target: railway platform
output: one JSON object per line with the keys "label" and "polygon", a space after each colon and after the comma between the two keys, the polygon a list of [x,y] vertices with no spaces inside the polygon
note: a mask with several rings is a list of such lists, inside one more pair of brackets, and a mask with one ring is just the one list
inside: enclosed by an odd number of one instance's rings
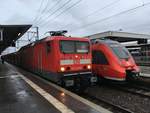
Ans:
{"label": "railway platform", "polygon": [[29,72],[27,72],[21,69],[6,63],[2,64],[0,62],[0,113],[62,113],[108,113],[112,113],[106,109],[91,102],[73,93],[54,84],[35,75]]}
{"label": "railway platform", "polygon": [[141,76],[144,77],[150,77],[150,67],[148,66],[140,66],[141,72]]}

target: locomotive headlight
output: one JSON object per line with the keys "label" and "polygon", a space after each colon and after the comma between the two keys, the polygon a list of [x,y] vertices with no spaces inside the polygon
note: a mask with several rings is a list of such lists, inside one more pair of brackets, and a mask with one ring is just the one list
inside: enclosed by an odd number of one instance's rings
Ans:
{"label": "locomotive headlight", "polygon": [[75,54],[75,58],[78,58],[77,54],[76,56]]}
{"label": "locomotive headlight", "polygon": [[88,65],[87,68],[90,69],[91,69],[91,65]]}
{"label": "locomotive headlight", "polygon": [[64,69],[66,68],[62,67],[59,69],[63,72],[66,70]]}

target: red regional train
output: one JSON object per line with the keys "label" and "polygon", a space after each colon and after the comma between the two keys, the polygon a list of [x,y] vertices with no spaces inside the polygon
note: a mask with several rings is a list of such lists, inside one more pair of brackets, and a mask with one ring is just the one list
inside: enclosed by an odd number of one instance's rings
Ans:
{"label": "red regional train", "polygon": [[28,45],[21,48],[18,52],[10,54],[4,56],[7,61],[20,66],[30,71],[38,74],[43,77],[61,85],[66,87],[75,86],[84,87],[94,82],[96,82],[97,78],[96,77],[92,75],[92,64],[91,59],[92,61],[91,47],[90,40],[86,38],[82,38],[68,37],[64,36],[64,33],[66,33],[66,31],[51,31],[50,34],[52,35],[36,42],[34,42]]}
{"label": "red regional train", "polygon": [[130,54],[126,48],[121,45],[121,44],[116,41],[114,41],[107,39],[103,39],[101,40],[97,40],[93,41],[92,46],[92,53],[93,61],[92,59],[93,66],[92,64],[93,72],[96,76],[97,75],[100,80],[103,80],[100,78],[103,78],[107,80],[122,82],[128,80],[135,78],[138,78],[140,71],[139,67],[138,67]]}

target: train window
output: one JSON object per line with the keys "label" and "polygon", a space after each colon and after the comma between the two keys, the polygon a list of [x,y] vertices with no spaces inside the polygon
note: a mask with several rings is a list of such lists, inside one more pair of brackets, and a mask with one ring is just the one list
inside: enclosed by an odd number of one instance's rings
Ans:
{"label": "train window", "polygon": [[89,51],[89,43],[87,42],[76,42],[76,49],[77,53],[88,53]]}
{"label": "train window", "polygon": [[46,43],[46,50],[48,54],[51,50],[51,42],[50,41]]}
{"label": "train window", "polygon": [[61,41],[60,44],[60,48],[63,53],[75,53],[75,42],[73,41]]}
{"label": "train window", "polygon": [[110,46],[115,54],[121,59],[124,59],[129,58],[129,54],[128,50],[124,47],[117,45],[110,45]]}
{"label": "train window", "polygon": [[60,41],[60,46],[61,52],[66,53],[88,53],[89,51],[89,46],[90,46],[89,42],[74,41],[73,40],[69,41],[63,40],[64,41]]}
{"label": "train window", "polygon": [[92,57],[92,62],[93,64],[97,64],[108,65],[109,64],[107,59],[103,52],[99,50],[100,51],[92,51],[92,55],[93,59]]}

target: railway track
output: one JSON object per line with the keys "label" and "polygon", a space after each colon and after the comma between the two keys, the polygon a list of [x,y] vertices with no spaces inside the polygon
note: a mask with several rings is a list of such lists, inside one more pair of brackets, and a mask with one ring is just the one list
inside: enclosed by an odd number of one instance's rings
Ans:
{"label": "railway track", "polygon": [[115,113],[134,113],[134,112],[130,110],[119,105],[114,104],[111,102],[105,99],[99,97],[99,98],[95,96],[93,96],[87,93],[85,93],[79,96],[83,96],[82,97],[89,100],[90,101],[94,102],[94,103],[102,106]]}
{"label": "railway track", "polygon": [[[150,81],[148,80],[149,81],[145,81],[142,79],[143,80],[140,79],[138,80],[134,80],[129,82],[129,84],[136,84],[136,85],[145,87],[150,89]],[[141,78],[142,78],[142,77],[141,76]]]}
{"label": "railway track", "polygon": [[119,85],[112,85],[108,87],[114,87],[112,88],[116,89],[126,92],[136,95],[137,95],[144,98],[149,98],[150,100],[150,88],[145,87],[143,86],[133,84],[129,84],[125,85],[117,86]]}

